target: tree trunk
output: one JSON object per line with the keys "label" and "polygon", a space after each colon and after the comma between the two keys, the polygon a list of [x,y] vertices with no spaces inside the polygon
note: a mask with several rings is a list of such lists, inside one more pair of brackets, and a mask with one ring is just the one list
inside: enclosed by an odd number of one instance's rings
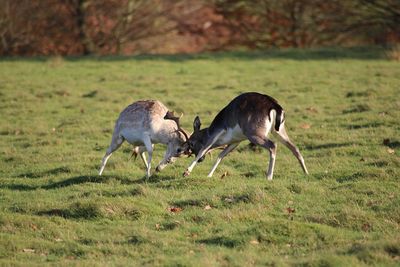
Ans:
{"label": "tree trunk", "polygon": [[89,55],[92,51],[91,52],[89,41],[85,31],[85,8],[86,0],[78,0],[76,7],[76,21],[78,29],[78,36],[80,41],[83,48],[82,54],[85,55]]}

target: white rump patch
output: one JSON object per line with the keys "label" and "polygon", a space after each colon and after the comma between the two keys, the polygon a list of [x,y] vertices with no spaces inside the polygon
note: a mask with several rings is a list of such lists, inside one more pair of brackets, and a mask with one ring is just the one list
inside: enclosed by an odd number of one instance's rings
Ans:
{"label": "white rump patch", "polygon": [[265,121],[265,127],[266,129],[265,136],[267,139],[271,131],[271,128],[272,130],[274,126],[275,128],[276,115],[276,111],[273,109],[270,111],[269,118],[267,117]]}

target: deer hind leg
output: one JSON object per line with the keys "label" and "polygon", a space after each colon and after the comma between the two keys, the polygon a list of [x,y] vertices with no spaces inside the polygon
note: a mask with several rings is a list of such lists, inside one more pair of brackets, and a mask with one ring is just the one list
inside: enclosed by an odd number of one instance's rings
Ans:
{"label": "deer hind leg", "polygon": [[277,149],[277,145],[273,142],[265,137],[262,138],[258,136],[251,136],[249,139],[251,142],[257,145],[261,146],[269,150],[270,155],[270,159],[268,167],[266,174],[268,180],[272,180],[274,171],[276,156]]}
{"label": "deer hind leg", "polygon": [[147,151],[148,155],[147,164],[146,176],[148,179],[151,175],[151,163],[153,151],[153,146],[151,142],[150,136],[146,135],[147,136],[144,136],[143,142]]}
{"label": "deer hind leg", "polygon": [[307,175],[308,173],[308,171],[305,164],[304,159],[299,150],[293,142],[292,143],[287,133],[284,124],[281,124],[281,125],[278,132],[277,130],[276,133],[282,143],[291,150],[291,151],[298,160],[303,170]]}
{"label": "deer hind leg", "polygon": [[[148,165],[147,160],[145,154],[145,153],[147,150],[145,146],[137,146],[135,147],[134,148],[132,154],[136,158],[137,155],[140,155],[140,157],[142,160],[145,166],[145,167],[147,171]],[[152,145],[152,149],[154,149],[154,145]]]}
{"label": "deer hind leg", "polygon": [[208,175],[208,177],[212,177],[213,174],[219,164],[224,157],[239,145],[239,143],[235,143],[228,145],[219,155],[216,162],[215,163],[212,168]]}
{"label": "deer hind leg", "polygon": [[103,172],[107,162],[110,157],[114,151],[118,149],[124,141],[125,139],[121,136],[113,136],[112,141],[109,147],[106,152],[106,153],[102,160],[102,164],[99,173],[99,175],[102,175]]}

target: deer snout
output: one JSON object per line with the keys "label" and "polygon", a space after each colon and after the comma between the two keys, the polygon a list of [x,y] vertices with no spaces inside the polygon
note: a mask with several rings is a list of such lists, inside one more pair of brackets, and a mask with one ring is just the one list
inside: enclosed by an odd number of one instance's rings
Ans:
{"label": "deer snout", "polygon": [[186,152],[185,150],[181,148],[178,148],[172,153],[172,157],[180,157],[184,154],[187,154],[184,152]]}
{"label": "deer snout", "polygon": [[190,148],[188,148],[184,151],[184,155],[187,155],[189,158],[192,154],[192,152]]}

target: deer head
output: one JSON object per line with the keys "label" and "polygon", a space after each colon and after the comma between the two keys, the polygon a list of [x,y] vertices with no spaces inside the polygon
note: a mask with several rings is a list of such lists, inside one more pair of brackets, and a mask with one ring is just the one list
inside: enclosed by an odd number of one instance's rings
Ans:
{"label": "deer head", "polygon": [[173,111],[168,111],[164,117],[165,120],[170,120],[174,121],[177,125],[177,132],[179,135],[182,134],[184,138],[184,142],[181,145],[182,148],[178,148],[177,150],[177,154],[179,155],[184,154],[190,156],[191,154],[190,148],[188,144],[189,138],[186,132],[181,128],[179,120],[183,116],[183,112],[179,117],[175,116]]}
{"label": "deer head", "polygon": [[[209,128],[200,129],[201,125],[201,122],[199,116],[196,116],[193,123],[193,130],[194,130],[188,141],[189,149],[197,156],[207,140],[207,135],[208,137],[207,130]],[[204,155],[203,157],[199,159],[199,162],[202,162],[204,159]]]}

